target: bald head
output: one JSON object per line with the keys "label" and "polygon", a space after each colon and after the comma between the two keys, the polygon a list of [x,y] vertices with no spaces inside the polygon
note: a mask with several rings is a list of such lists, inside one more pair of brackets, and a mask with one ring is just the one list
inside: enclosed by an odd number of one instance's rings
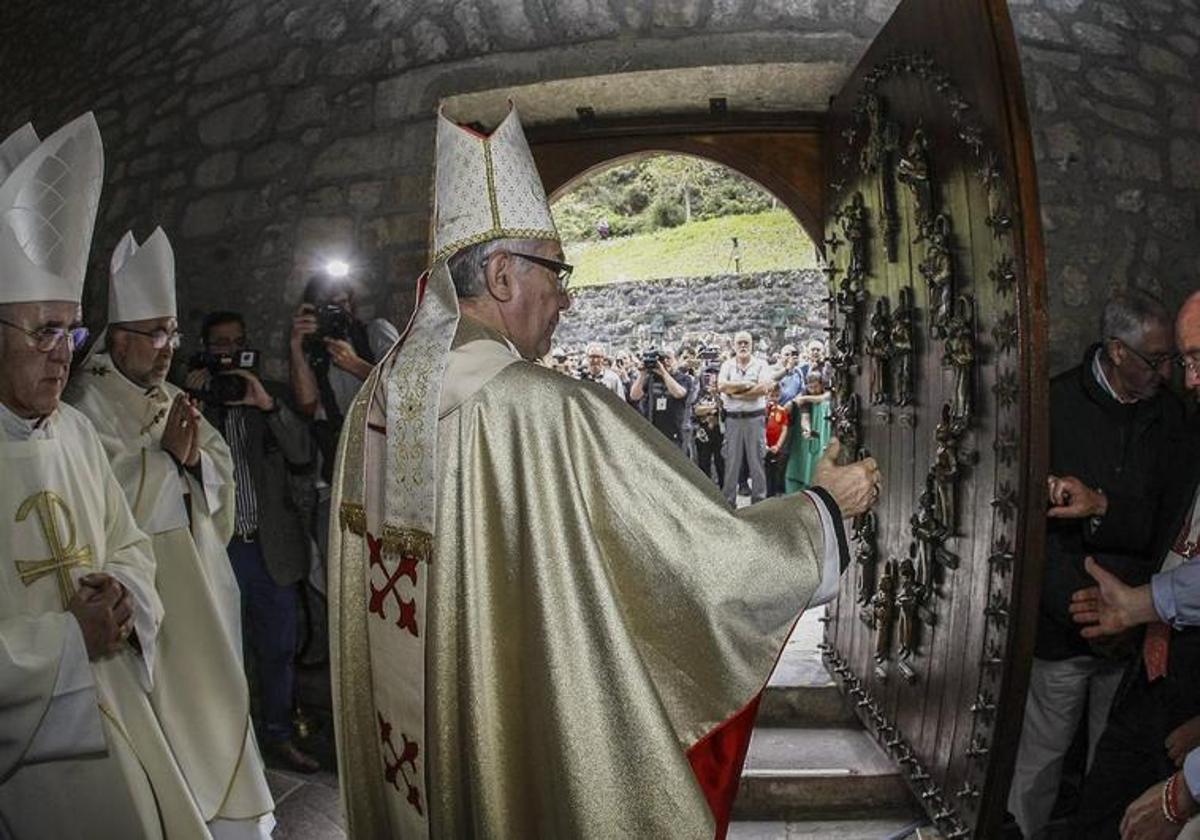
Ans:
{"label": "bald head", "polygon": [[1194,350],[1200,350],[1200,290],[1194,292],[1185,300],[1176,317],[1176,342],[1181,352],[1188,352]]}

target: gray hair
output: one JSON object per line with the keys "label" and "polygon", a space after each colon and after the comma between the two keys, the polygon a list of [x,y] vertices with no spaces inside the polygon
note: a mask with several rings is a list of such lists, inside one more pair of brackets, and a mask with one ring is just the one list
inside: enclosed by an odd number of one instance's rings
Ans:
{"label": "gray hair", "polygon": [[1131,288],[1115,293],[1105,304],[1101,320],[1101,341],[1116,338],[1130,345],[1139,346],[1148,328],[1155,324],[1170,325],[1172,321],[1171,314],[1160,300],[1153,294],[1141,289]]}
{"label": "gray hair", "polygon": [[518,252],[527,251],[538,244],[530,240],[510,239],[497,239],[468,246],[458,251],[448,259],[447,264],[458,299],[474,298],[483,295],[487,289],[485,266],[488,259],[495,252],[501,250],[509,250]]}

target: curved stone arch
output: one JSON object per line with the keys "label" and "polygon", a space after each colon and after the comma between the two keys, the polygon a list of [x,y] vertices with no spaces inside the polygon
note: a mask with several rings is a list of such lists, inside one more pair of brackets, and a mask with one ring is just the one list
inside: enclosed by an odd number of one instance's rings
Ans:
{"label": "curved stone arch", "polygon": [[[794,136],[772,133],[732,133],[721,133],[630,136],[593,140],[534,142],[532,146],[549,196],[553,202],[584,177],[620,162],[654,154],[680,154],[706,160],[729,168],[753,182],[779,200],[796,219],[820,254],[823,247],[823,186],[819,136],[814,132],[798,132]],[[777,165],[775,160],[789,156],[792,164],[790,172]],[[769,147],[777,153],[771,155],[754,154],[755,147]],[[799,148],[781,149],[791,138]],[[796,161],[807,161],[807,165],[796,166]]]}

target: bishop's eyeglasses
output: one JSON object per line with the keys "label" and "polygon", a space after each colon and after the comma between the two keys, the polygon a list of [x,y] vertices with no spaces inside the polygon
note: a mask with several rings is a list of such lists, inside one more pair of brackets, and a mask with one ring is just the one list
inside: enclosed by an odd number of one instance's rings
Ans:
{"label": "bishop's eyeglasses", "polygon": [[[511,256],[520,258],[548,269],[555,275],[559,291],[563,293],[568,291],[569,280],[574,270],[574,266],[561,261],[535,255],[518,252],[508,251]],[[487,265],[485,260],[483,264]]]}
{"label": "bishop's eyeglasses", "polygon": [[50,353],[58,347],[64,339],[68,342],[68,350],[72,352],[86,343],[90,331],[85,327],[80,325],[68,326],[57,326],[45,325],[32,330],[15,323],[0,319],[0,324],[22,332],[34,341],[35,348],[41,353]]}
{"label": "bishop's eyeglasses", "polygon": [[1174,358],[1175,363],[1187,373],[1194,375],[1200,375],[1200,351],[1190,351],[1192,352],[1178,354]]}
{"label": "bishop's eyeglasses", "polygon": [[117,329],[122,331],[148,337],[154,350],[161,350],[170,345],[171,349],[178,349],[181,343],[183,335],[180,331],[176,330],[169,332],[161,328],[148,331],[140,330],[121,325],[112,325],[111,329]]}

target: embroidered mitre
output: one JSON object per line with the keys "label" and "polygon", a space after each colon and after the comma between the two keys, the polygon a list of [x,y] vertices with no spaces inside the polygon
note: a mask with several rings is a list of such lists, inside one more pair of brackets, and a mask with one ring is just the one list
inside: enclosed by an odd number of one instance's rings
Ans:
{"label": "embroidered mitre", "polygon": [[90,111],[74,120],[41,142],[31,125],[24,125],[0,144],[0,302],[59,301],[80,302],[103,178],[103,151],[98,127]]}
{"label": "embroidered mitre", "polygon": [[121,323],[157,318],[176,316],[175,263],[173,251],[165,232],[159,226],[139,247],[131,231],[127,232],[117,245],[111,260],[108,305],[108,322]]}
{"label": "embroidered mitre", "polygon": [[514,105],[509,114],[489,136],[455,124],[439,112],[437,124],[433,262],[444,259],[466,246],[502,238],[559,240],[544,189]]}

